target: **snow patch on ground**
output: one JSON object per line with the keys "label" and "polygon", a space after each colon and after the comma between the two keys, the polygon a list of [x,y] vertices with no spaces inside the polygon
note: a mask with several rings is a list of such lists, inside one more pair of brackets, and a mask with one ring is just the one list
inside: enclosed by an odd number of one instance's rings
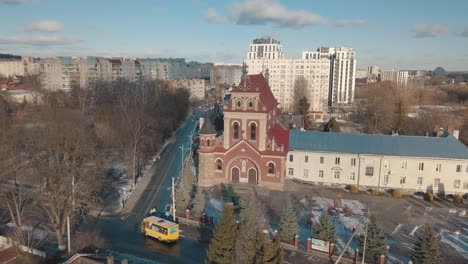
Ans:
{"label": "snow patch on ground", "polygon": [[[20,228],[25,232],[31,232],[33,238],[39,240],[43,240],[47,238],[50,234],[48,231],[36,228],[34,228],[31,226],[24,226],[24,225]],[[16,225],[14,223],[10,222],[6,224],[7,227],[11,229],[15,229],[16,227]]]}
{"label": "snow patch on ground", "polygon": [[464,234],[461,232],[456,233],[452,232],[449,232],[442,230],[441,235],[442,239],[441,240],[442,243],[445,243],[451,246],[463,255],[465,259],[468,259],[468,237],[466,233]]}

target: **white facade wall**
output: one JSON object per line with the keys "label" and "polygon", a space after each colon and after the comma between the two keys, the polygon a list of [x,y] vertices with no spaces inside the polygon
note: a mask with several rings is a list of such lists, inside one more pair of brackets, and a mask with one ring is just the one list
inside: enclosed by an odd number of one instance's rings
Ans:
{"label": "white facade wall", "polygon": [[0,75],[7,77],[12,77],[16,75],[23,76],[24,74],[24,65],[23,61],[19,60],[6,60],[4,61],[0,61]]}
{"label": "white facade wall", "polygon": [[[329,185],[355,185],[362,189],[373,188],[384,190],[389,189],[399,189],[410,192],[420,191],[422,192],[431,191],[435,193],[444,192],[445,194],[468,193],[468,160],[445,159],[441,158],[387,156],[339,153],[296,151],[289,151],[287,158],[287,166],[286,173],[287,177],[307,182]],[[366,170],[370,171],[372,167],[373,175],[366,175]],[[293,161],[290,161],[290,155],[293,155]],[[292,176],[289,169],[293,170]],[[324,160],[321,164],[321,156]],[[351,160],[355,158],[355,163]],[[339,164],[336,163],[339,158]]]}
{"label": "white facade wall", "polygon": [[247,64],[249,74],[257,74],[263,72],[267,67],[269,71],[269,83],[273,94],[281,106],[285,111],[289,110],[293,101],[294,87],[295,79],[301,76],[308,80],[309,97],[309,101],[311,105],[311,111],[320,112],[327,108],[329,82],[330,62],[328,58],[310,58],[308,59],[279,59],[273,60],[263,59],[247,60],[243,61]]}
{"label": "white facade wall", "polygon": [[392,69],[394,70],[382,70],[380,73],[380,77],[381,81],[391,81],[396,83],[400,85],[407,85],[409,76],[409,72],[408,71],[400,70],[396,70]]}
{"label": "white facade wall", "polygon": [[282,108],[286,111],[290,109],[292,103],[294,91],[294,81],[300,76],[305,77],[309,84],[309,99],[311,106],[310,110],[314,112],[320,112],[327,111],[329,105],[342,104],[351,104],[354,100],[356,65],[355,53],[353,49],[344,47],[332,48],[323,47],[314,52],[304,51],[301,58],[297,59],[285,59],[283,53],[283,49],[279,42],[271,39],[259,39],[249,45],[249,50],[244,61],[246,63],[249,74],[265,73],[266,68],[269,70],[269,83],[273,93]]}
{"label": "white facade wall", "polygon": [[215,66],[214,67],[214,77],[211,78],[213,83],[217,77],[218,78],[219,78],[221,83],[229,85],[239,85],[240,82],[242,77],[242,66],[238,65],[217,65]]}
{"label": "white facade wall", "polygon": [[186,79],[182,80],[178,80],[172,81],[172,84],[177,88],[183,87],[188,89],[190,92],[190,98],[193,99],[201,100],[205,98],[206,85],[204,79]]}

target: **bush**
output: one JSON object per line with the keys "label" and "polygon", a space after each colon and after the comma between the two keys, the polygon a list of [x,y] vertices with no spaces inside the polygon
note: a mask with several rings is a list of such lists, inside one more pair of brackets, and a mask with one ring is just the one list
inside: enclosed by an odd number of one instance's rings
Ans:
{"label": "bush", "polygon": [[424,196],[424,200],[428,201],[432,201],[434,200],[434,196],[432,192],[426,192]]}
{"label": "bush", "polygon": [[463,203],[463,198],[461,194],[455,194],[454,197],[454,202],[461,203]]}
{"label": "bush", "polygon": [[356,185],[351,185],[350,190],[351,193],[358,193],[359,191]]}
{"label": "bush", "polygon": [[401,189],[397,189],[393,190],[392,196],[396,198],[400,198],[402,197],[402,193]]}
{"label": "bush", "polygon": [[372,188],[371,193],[373,196],[378,196],[380,194],[379,190],[375,189],[373,189]]}

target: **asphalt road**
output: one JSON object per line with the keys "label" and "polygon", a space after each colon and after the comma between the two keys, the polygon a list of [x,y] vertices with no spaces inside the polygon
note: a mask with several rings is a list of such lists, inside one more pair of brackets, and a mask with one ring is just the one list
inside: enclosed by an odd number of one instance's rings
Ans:
{"label": "asphalt road", "polygon": [[202,114],[200,113],[189,116],[186,121],[175,134],[175,139],[166,146],[165,150],[161,153],[160,158],[156,163],[155,173],[139,201],[129,215],[119,218],[99,219],[95,222],[95,226],[101,231],[109,243],[109,248],[115,251],[133,255],[144,258],[153,260],[157,263],[203,263],[205,258],[207,245],[193,240],[181,237],[179,241],[170,245],[156,241],[150,238],[146,238],[141,234],[139,229],[142,220],[153,206],[161,213],[170,200],[172,176],[177,179],[182,165],[181,146],[183,145],[185,158],[189,153],[189,137],[195,130],[197,120]]}

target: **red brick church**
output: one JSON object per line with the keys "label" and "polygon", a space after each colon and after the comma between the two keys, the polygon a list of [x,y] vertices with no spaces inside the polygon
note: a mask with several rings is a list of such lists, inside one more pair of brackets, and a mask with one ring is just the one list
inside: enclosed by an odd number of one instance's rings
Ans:
{"label": "red brick church", "polygon": [[276,120],[281,112],[267,82],[262,74],[244,76],[237,88],[233,89],[231,93],[231,100],[224,108],[224,130],[222,135],[218,136],[213,125],[209,120],[205,121],[199,132],[200,137],[199,158],[199,185],[205,187],[211,186],[221,183],[248,183],[282,190],[285,176],[286,156],[288,149],[289,131]]}

